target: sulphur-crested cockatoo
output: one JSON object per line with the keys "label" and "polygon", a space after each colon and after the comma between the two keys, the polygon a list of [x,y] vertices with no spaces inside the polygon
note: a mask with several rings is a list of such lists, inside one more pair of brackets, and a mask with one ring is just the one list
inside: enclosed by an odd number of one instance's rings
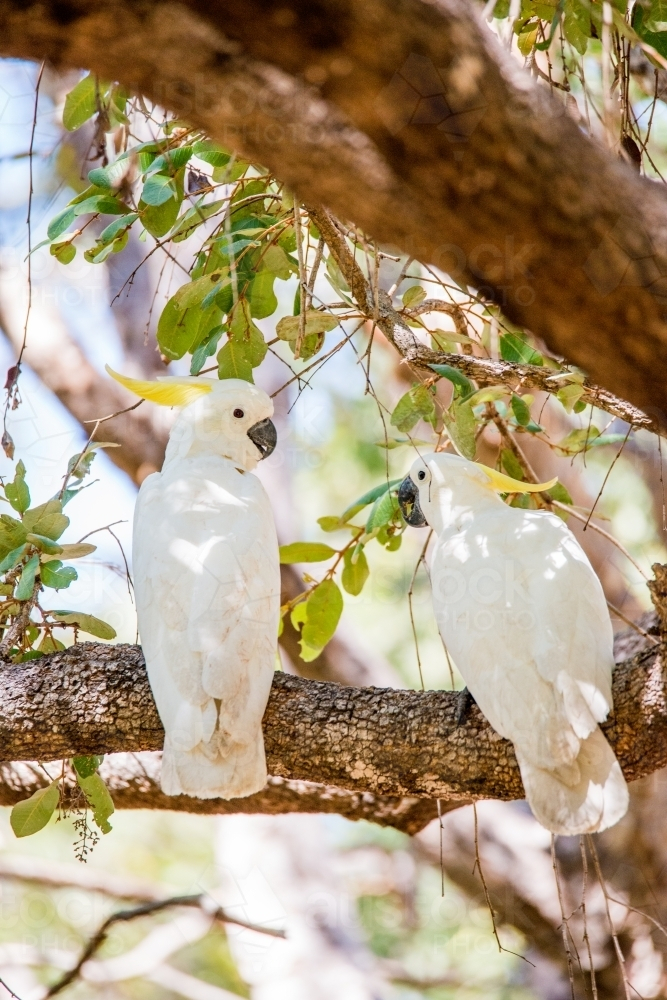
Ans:
{"label": "sulphur-crested cockatoo", "polygon": [[242,380],[168,377],[146,383],[108,372],[137,395],[161,404],[181,408],[171,431],[162,471],[148,476],[141,486],[134,515],[133,560],[139,632],[152,691],[165,731],[161,786],[168,795],[233,798],[250,795],[265,786],[267,775],[261,723],[275,670],[280,598],[280,575],[277,538],[269,500],[258,478],[251,474],[259,460],[272,453],[276,443],[272,400],[263,390]]}
{"label": "sulphur-crested cockatoo", "polygon": [[443,640],[477,704],[497,732],[513,742],[528,801],[537,819],[553,833],[571,835],[602,830],[617,822],[628,809],[628,791],[619,763],[598,726],[612,709],[612,629],[601,584],[576,539],[561,519],[547,512],[510,507],[499,498],[498,492],[528,492],[552,487],[556,481],[536,487],[522,483],[454,454],[436,453],[417,459],[399,489],[399,502],[409,525],[430,525],[436,535],[430,567],[434,611]]}

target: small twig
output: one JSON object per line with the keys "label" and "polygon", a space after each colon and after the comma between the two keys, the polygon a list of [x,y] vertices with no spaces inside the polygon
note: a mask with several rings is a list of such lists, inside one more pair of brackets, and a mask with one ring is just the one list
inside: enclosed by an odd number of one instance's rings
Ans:
{"label": "small twig", "polygon": [[308,296],[308,289],[303,249],[301,211],[300,203],[295,198],[294,205],[294,222],[299,273],[299,286],[300,290],[299,303],[300,307],[299,316],[299,328],[294,353],[295,358],[299,359],[306,331],[306,312]]}
{"label": "small twig", "polygon": [[0,985],[16,1000],[22,1000],[7,984],[1,977],[0,980]]}
{"label": "small twig", "polygon": [[625,961],[611,916],[609,906],[609,897],[603,877],[596,848],[592,836],[588,833],[586,836],[587,843],[593,859],[599,883],[602,890],[605,902],[605,908],[611,936],[619,964],[624,987],[625,996],[626,1000],[630,1000],[631,995],[629,990],[634,989],[629,982],[626,972]]}
{"label": "small twig", "polygon": [[560,927],[562,935],[563,945],[566,955],[568,974],[572,1000],[576,1000],[575,995],[574,971],[571,952],[568,939],[568,920],[565,914],[560,881],[555,850],[555,837],[552,833],[551,838],[551,850],[552,864],[561,914],[561,923]]}
{"label": "small twig", "polygon": [[617,453],[608,469],[598,494],[593,504],[589,513],[588,518],[583,530],[586,530],[592,517],[598,502],[601,497],[610,475],[626,444],[633,429],[632,423],[630,424],[628,430],[619,450]]}
{"label": "small twig", "polygon": [[583,924],[583,937],[586,945],[588,957],[593,1000],[598,1000],[598,996],[594,965],[587,924],[586,893],[588,877],[588,866],[584,839],[582,835],[580,838],[580,849],[582,860],[583,881],[582,884],[582,900],[581,905]]}
{"label": "small twig", "polygon": [[434,530],[430,528],[425,542],[415,566],[407,596],[408,600],[409,612],[419,673],[422,691],[425,690],[419,646],[412,601],[414,586],[419,568],[424,559]]}
{"label": "small twig", "polygon": [[660,641],[651,635],[637,624],[628,618],[613,604],[608,599],[606,602],[609,609],[625,623],[643,637],[651,642],[655,645],[660,645]]}
{"label": "small twig", "polygon": [[501,944],[495,920],[495,916],[486,882],[481,864],[479,849],[478,822],[476,803],[473,801],[474,829],[475,855],[475,862],[473,868],[473,873],[478,870],[482,884],[486,902],[491,917],[493,933],[497,943],[500,952],[506,952],[524,960],[528,964],[535,967],[533,963],[525,957],[505,947]]}
{"label": "small twig", "polygon": [[222,907],[209,908],[211,898],[202,893],[197,895],[177,896],[153,902],[148,902],[129,910],[118,911],[106,919],[87,943],[74,967],[62,976],[46,993],[47,998],[58,994],[78,978],[84,965],[95,955],[105,941],[111,927],[118,922],[128,922],[137,918],[159,912],[172,907],[183,906],[197,907],[210,915],[211,919],[240,926],[246,929],[283,939],[287,936],[284,931],[260,926],[229,915]]}
{"label": "small twig", "polygon": [[86,420],[81,421],[84,424],[93,424],[98,425],[104,422],[126,413],[130,412],[134,410],[145,402],[144,398],[130,406],[101,418]]}
{"label": "small twig", "polygon": [[442,814],[441,801],[438,797],[437,802],[437,806],[439,825],[439,855],[441,879],[441,897],[444,898],[445,892],[445,874],[444,867],[443,844],[443,831]]}

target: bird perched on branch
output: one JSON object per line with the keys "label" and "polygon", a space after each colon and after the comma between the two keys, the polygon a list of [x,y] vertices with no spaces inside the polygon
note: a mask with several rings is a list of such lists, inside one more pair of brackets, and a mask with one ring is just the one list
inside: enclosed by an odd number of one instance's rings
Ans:
{"label": "bird perched on branch", "polygon": [[621,769],[599,726],[612,708],[613,633],[601,584],[576,539],[562,520],[549,512],[509,507],[497,494],[547,490],[557,482],[534,485],[518,481],[454,454],[436,453],[417,459],[399,488],[398,499],[406,521],[413,526],[430,525],[436,536],[430,568],[434,611],[442,639],[478,705],[497,733],[513,742],[528,801],[536,818],[555,834],[572,835],[603,830],[617,822],[628,809],[628,791]]}
{"label": "bird perched on branch", "polygon": [[134,516],[133,563],[139,630],[151,687],[165,731],[161,786],[168,795],[233,798],[254,794],[266,784],[267,776],[261,723],[275,670],[280,597],[280,576],[277,538],[268,496],[252,471],[276,446],[272,400],[263,390],[243,380],[168,377],[152,381],[137,381],[107,370],[116,380],[141,397],[163,405],[182,408],[171,430],[162,471],[146,478],[141,487]]}

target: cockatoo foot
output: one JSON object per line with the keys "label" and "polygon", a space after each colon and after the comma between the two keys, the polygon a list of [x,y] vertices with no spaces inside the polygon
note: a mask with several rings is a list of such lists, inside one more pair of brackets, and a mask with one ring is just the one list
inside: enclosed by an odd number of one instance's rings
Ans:
{"label": "cockatoo foot", "polygon": [[471,708],[476,702],[473,696],[466,686],[458,694],[457,698],[455,720],[457,727],[464,725],[467,721],[468,716]]}

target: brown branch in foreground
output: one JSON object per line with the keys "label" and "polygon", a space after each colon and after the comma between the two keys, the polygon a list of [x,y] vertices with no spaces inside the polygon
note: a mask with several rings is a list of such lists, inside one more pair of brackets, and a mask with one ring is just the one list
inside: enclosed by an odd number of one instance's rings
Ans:
{"label": "brown branch in foreground", "polygon": [[[160,788],[160,752],[109,754],[102,765],[100,771],[112,795],[116,809],[145,809],[187,812],[202,815],[219,814],[281,815],[292,813],[312,813],[336,814],[353,821],[363,820],[394,828],[411,835],[423,829],[437,814],[435,802],[425,798],[376,795],[368,792],[355,791],[305,781],[289,780],[272,776],[263,790],[246,798],[230,800],[193,798],[185,795],[167,797]],[[41,769],[28,761],[0,765],[0,806],[12,806],[48,784],[48,779]],[[466,800],[443,804],[443,813],[464,804]],[[147,898],[129,891],[125,898]],[[7,876],[6,868],[0,863],[0,876]],[[49,772],[59,770],[59,763],[56,769],[47,764]]]}
{"label": "brown branch in foreground", "polygon": [[47,998],[58,994],[78,978],[84,964],[96,954],[104,943],[111,928],[114,924],[122,922],[126,923],[138,918],[179,906],[196,907],[204,911],[214,921],[234,924],[253,931],[274,937],[284,939],[286,936],[284,931],[255,924],[231,916],[221,907],[211,906],[212,898],[203,893],[194,895],[177,896],[157,901],[150,901],[131,909],[119,911],[109,916],[90,938],[73,968],[67,971],[46,993]]}
{"label": "brown branch in foreground", "polygon": [[[482,798],[517,799],[524,795],[513,746],[495,733],[475,706],[465,725],[457,725],[457,692],[345,687],[276,673],[263,724],[269,773],[288,780],[302,780],[371,795],[439,799],[452,803]],[[0,702],[4,707],[0,725],[0,744],[4,760],[52,760],[72,755],[160,749],[164,735],[148,684],[140,647],[85,643],[26,664],[6,667],[0,674]],[[614,715],[603,727],[629,781],[667,765],[667,715],[661,647],[641,650],[616,668],[614,675]]]}
{"label": "brown branch in foreground", "polygon": [[[567,379],[545,367],[477,357],[466,354],[454,354],[433,351],[419,342],[401,314],[394,308],[388,294],[379,291],[379,316],[375,308],[370,285],[331,216],[322,207],[311,208],[309,212],[328,246],[352,292],[360,311],[370,320],[374,321],[389,341],[409,364],[432,375],[431,364],[446,364],[457,369],[480,386],[503,385],[514,392],[534,389],[554,395],[567,383]],[[659,420],[585,378],[583,383],[581,401],[601,409],[625,421],[637,429],[645,429],[657,433],[666,433]],[[461,318],[454,312],[454,319],[458,332],[466,332],[461,329]]]}

